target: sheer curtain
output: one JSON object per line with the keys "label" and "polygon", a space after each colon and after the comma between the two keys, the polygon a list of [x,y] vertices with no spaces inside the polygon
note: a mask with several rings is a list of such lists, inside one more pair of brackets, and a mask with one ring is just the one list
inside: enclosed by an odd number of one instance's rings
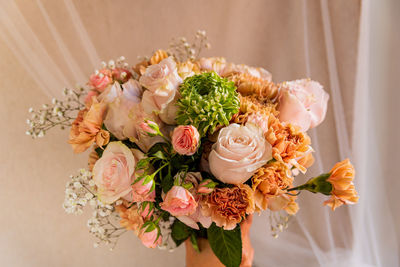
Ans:
{"label": "sheer curtain", "polygon": [[[30,98],[14,106],[16,95],[26,92],[36,104],[61,95],[62,88],[86,83],[88,75],[100,66],[100,60],[108,60],[123,55],[133,64],[136,60],[136,56],[150,54],[154,49],[167,46],[170,37],[189,36],[198,29],[206,29],[214,48],[205,55],[222,55],[235,62],[265,67],[272,72],[274,80],[278,81],[309,77],[320,81],[330,93],[330,105],[326,122],[310,132],[317,162],[306,176],[311,176],[329,170],[334,162],[349,157],[355,164],[357,172],[356,181],[361,200],[356,206],[342,207],[333,213],[321,204],[324,198],[305,193],[300,196],[300,212],[292,220],[289,227],[276,240],[269,234],[267,214],[255,218],[252,230],[252,240],[256,251],[255,266],[399,266],[398,227],[400,221],[395,196],[399,185],[394,168],[397,157],[399,126],[393,125],[396,103],[392,99],[400,95],[394,86],[399,65],[391,61],[394,41],[400,42],[399,35],[394,35],[396,12],[400,5],[394,1],[330,1],[324,0],[280,1],[276,0],[262,1],[176,1],[169,3],[162,1],[94,1],[90,2],[37,0],[28,2],[5,0],[0,3],[0,50],[5,63],[1,65],[5,80],[1,87],[8,90],[2,104],[8,112],[15,108],[28,109]],[[30,218],[23,222],[23,214],[10,215],[8,221],[15,223],[1,242],[0,252],[4,262],[10,265],[65,265],[84,266],[94,264],[101,266],[112,264],[118,266],[166,266],[183,264],[181,248],[174,254],[143,249],[133,237],[124,237],[115,252],[95,252],[90,246],[91,239],[85,232],[85,218],[63,217],[61,206],[63,185],[75,168],[84,167],[84,156],[74,159],[63,139],[66,134],[62,133],[60,137],[50,136],[48,141],[35,146],[25,140],[22,149],[33,148],[28,159],[25,152],[2,158],[5,167],[1,175],[31,175],[31,167],[10,172],[11,165],[22,155],[30,167],[42,166],[42,171],[34,171],[35,178],[21,184],[16,181],[8,183],[1,190],[7,196],[6,190],[28,192],[37,181],[47,184],[34,192],[53,192],[46,199],[34,198],[32,205],[41,210],[45,201],[57,202],[41,214],[43,227],[47,226],[49,230],[27,233],[25,238],[15,236],[27,224],[38,225],[38,219]],[[16,145],[21,137],[6,129],[1,139]],[[17,210],[26,209],[26,198],[20,197],[14,204]],[[51,255],[32,257],[36,252],[51,250]],[[7,118],[3,110],[3,124],[20,124]],[[39,161],[41,153],[48,153],[48,164]],[[64,231],[51,238],[51,231],[57,231],[64,226]],[[31,246],[39,237],[43,240],[36,246]],[[50,173],[59,180],[50,182]],[[28,115],[19,111],[17,118]],[[22,256],[9,252],[19,250]],[[71,220],[73,225],[66,225],[65,220]],[[56,220],[63,225],[53,225]],[[66,161],[63,167],[59,161]],[[12,146],[4,142],[4,147]]]}

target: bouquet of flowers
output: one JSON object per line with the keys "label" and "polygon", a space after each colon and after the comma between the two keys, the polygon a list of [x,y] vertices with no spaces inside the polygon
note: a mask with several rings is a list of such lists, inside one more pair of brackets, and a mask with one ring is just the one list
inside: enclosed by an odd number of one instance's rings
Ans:
{"label": "bouquet of flowers", "polygon": [[[94,210],[92,218],[88,222],[89,231],[99,240],[94,244],[106,243],[114,247],[119,236],[126,232],[135,233],[146,247],[174,248],[188,239],[198,251],[198,238],[206,238],[218,259],[226,266],[239,266],[242,261],[242,245],[240,223],[250,215],[268,210],[272,213],[283,212],[293,216],[299,209],[296,199],[301,190],[305,190],[330,196],[324,204],[334,209],[342,205],[355,203],[358,199],[353,183],[354,169],[348,159],[338,163],[330,171],[310,179],[304,184],[295,186],[295,176],[306,171],[313,163],[313,151],[307,130],[317,126],[324,120],[329,96],[318,82],[308,79],[277,83],[272,82],[271,74],[265,69],[230,63],[221,57],[199,58],[200,51],[209,45],[204,31],[198,31],[192,45],[184,38],[174,41],[167,50],[158,50],[134,66],[127,64],[124,57],[106,63],[90,77],[86,88],[64,89],[65,101],[53,99],[52,103],[38,110],[29,109],[33,117],[27,121],[31,128],[26,133],[33,137],[41,137],[53,126],[70,127],[69,143],[76,154],[89,150],[88,168],[71,177],[66,186],[64,208],[69,213],[80,214],[88,203]],[[289,217],[279,215],[278,226],[271,228],[281,230]]]}

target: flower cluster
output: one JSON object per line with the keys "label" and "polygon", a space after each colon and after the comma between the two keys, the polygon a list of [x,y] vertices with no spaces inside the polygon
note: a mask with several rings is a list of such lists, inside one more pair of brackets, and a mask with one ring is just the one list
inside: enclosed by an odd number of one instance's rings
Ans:
{"label": "flower cluster", "polygon": [[[288,218],[298,212],[297,195],[303,190],[331,196],[326,202],[333,210],[341,205],[357,203],[358,198],[353,183],[354,169],[348,160],[337,164],[330,172],[311,179],[303,185],[294,186],[297,174],[306,172],[313,162],[311,142],[306,130],[317,126],[324,120],[329,96],[318,82],[306,79],[280,83],[273,83],[271,74],[265,69],[227,62],[224,58],[199,58],[195,50],[203,46],[206,40],[205,34],[200,31],[197,35],[200,45],[189,45],[185,40],[168,51],[158,50],[150,57],[132,67],[122,58],[106,63],[89,78],[87,94],[83,103],[76,106],[77,113],[74,118],[69,118],[70,102],[53,101],[55,105],[33,115],[43,122],[34,122],[31,135],[38,136],[47,129],[46,123],[58,123],[48,113],[71,122],[69,141],[75,153],[81,153],[92,147],[88,162],[90,171],[83,171],[68,182],[64,207],[68,213],[81,213],[84,206],[89,202],[94,209],[93,217],[87,222],[91,232],[100,242],[115,244],[117,238],[125,231],[134,233],[147,248],[162,247],[172,248],[189,238],[196,249],[198,237],[207,237],[212,244],[216,232],[237,235],[241,222],[254,212],[271,211],[277,226],[271,225],[274,235],[288,226]],[[83,94],[68,90],[71,101],[78,101]]]}

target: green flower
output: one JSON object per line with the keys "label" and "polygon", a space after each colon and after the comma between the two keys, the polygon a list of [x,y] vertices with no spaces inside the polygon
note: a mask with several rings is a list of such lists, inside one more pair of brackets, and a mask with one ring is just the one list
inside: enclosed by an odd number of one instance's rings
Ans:
{"label": "green flower", "polygon": [[180,88],[181,97],[178,101],[178,108],[177,122],[181,125],[192,125],[197,128],[201,136],[205,136],[207,132],[213,133],[218,125],[229,125],[229,122],[233,115],[239,111],[240,101],[234,83],[227,80],[221,77],[215,72],[208,72],[186,78]]}

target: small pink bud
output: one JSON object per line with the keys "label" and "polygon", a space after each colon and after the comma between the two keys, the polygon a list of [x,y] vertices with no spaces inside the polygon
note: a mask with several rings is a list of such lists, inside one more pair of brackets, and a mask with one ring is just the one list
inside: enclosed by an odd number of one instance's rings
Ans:
{"label": "small pink bud", "polygon": [[140,123],[140,127],[143,131],[151,136],[153,136],[157,135],[159,131],[159,127],[158,126],[155,122],[149,120],[145,120],[147,121]]}
{"label": "small pink bud", "polygon": [[152,230],[147,232],[147,228],[142,229],[139,234],[139,237],[143,244],[144,245],[149,248],[154,248],[158,245],[161,245],[162,241],[162,238],[160,234],[159,235],[159,230],[157,227]]}
{"label": "small pink bud", "polygon": [[145,218],[145,220],[150,218],[153,214],[154,213],[154,209],[150,207],[152,206],[150,205],[152,204],[148,203],[146,204],[144,210],[142,207],[142,211],[140,215],[141,215],[144,220]]}
{"label": "small pink bud", "polygon": [[197,191],[200,194],[208,194],[212,193],[214,189],[216,184],[211,180],[209,179],[207,179],[205,180],[199,184]]}

